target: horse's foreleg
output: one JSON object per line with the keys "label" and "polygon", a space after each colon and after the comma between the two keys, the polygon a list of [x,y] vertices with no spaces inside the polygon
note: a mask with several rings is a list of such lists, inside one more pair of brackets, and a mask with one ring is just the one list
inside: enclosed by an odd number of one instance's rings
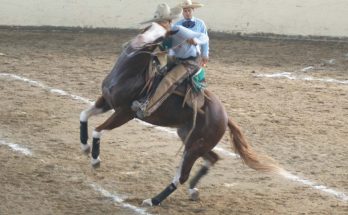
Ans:
{"label": "horse's foreleg", "polygon": [[194,201],[198,200],[199,196],[199,193],[197,188],[196,187],[199,182],[202,178],[204,176],[208,173],[209,170],[219,159],[218,155],[215,152],[211,151],[209,152],[203,156],[203,158],[205,161],[205,162],[201,168],[196,174],[190,181],[189,189],[189,193],[190,199]]}
{"label": "horse's foreleg", "polygon": [[130,110],[119,109],[119,110],[115,112],[102,124],[94,129],[93,134],[92,153],[92,160],[91,162],[93,167],[98,167],[100,164],[100,157],[99,159],[100,151],[100,141],[101,135],[103,130],[111,130],[124,124],[134,118],[134,116],[133,112],[129,109]]}
{"label": "horse's foreleg", "polygon": [[90,149],[90,147],[87,143],[88,139],[88,119],[92,116],[100,114],[106,112],[111,109],[103,97],[100,97],[94,104],[85,110],[80,113],[80,134],[81,148],[83,152],[89,153]]}

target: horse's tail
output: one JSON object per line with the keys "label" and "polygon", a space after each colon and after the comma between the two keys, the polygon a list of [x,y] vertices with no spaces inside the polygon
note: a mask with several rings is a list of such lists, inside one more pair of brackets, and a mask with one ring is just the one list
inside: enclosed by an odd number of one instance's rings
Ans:
{"label": "horse's tail", "polygon": [[275,164],[272,159],[265,156],[261,156],[256,153],[251,147],[245,138],[239,127],[230,119],[228,119],[228,126],[230,130],[230,134],[233,145],[235,150],[240,156],[245,163],[246,165],[255,170],[263,172],[280,174],[282,172],[282,168]]}

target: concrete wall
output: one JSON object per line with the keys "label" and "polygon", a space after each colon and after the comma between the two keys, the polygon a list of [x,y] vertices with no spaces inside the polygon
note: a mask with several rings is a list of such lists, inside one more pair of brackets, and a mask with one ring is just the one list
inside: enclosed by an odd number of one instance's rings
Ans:
{"label": "concrete wall", "polygon": [[[206,7],[196,10],[196,16],[204,19],[209,29],[216,31],[220,31],[234,33],[238,32],[250,34],[257,33],[268,33],[288,35],[348,37],[348,0],[200,0]],[[166,2],[172,6],[176,5],[181,0],[0,0],[0,25],[33,26],[49,26],[118,28],[140,28],[139,22],[152,17],[158,3]]]}

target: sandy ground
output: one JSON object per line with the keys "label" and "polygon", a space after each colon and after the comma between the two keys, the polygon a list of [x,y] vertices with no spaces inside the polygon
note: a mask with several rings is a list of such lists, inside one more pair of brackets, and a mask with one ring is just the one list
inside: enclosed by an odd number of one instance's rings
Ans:
{"label": "sandy ground", "polygon": [[[121,44],[134,36],[134,32],[93,33],[73,32],[37,32],[0,30],[0,142],[15,143],[31,150],[32,156],[27,156],[0,143],[0,214],[140,214],[124,205],[130,204],[141,209],[142,200],[152,197],[170,183],[180,159],[176,154],[180,146],[179,140],[167,133],[132,121],[122,127],[103,134],[101,150],[102,165],[98,170],[91,169],[89,157],[81,153],[79,143],[79,112],[88,107],[86,103],[49,91],[47,87],[64,90],[71,94],[94,100],[98,97],[102,80],[112,67],[120,51]],[[256,150],[272,157],[287,170],[299,177],[348,195],[348,84],[331,82],[326,82],[330,78],[339,81],[348,80],[348,44],[336,42],[316,42],[230,38],[219,35],[211,36],[211,60],[209,64],[207,77],[209,88],[223,101],[228,113],[242,128]],[[328,193],[282,177],[262,174],[248,168],[238,159],[220,154],[222,158],[199,185],[201,196],[198,202],[188,201],[187,184],[183,185],[159,207],[145,208],[146,212],[152,214],[322,214],[348,214],[347,202]],[[262,74],[271,74],[287,72],[298,79],[257,77]],[[5,72],[40,82],[45,88],[3,75]],[[89,132],[107,118],[108,114],[90,119]],[[220,146],[232,152],[226,136]],[[110,197],[107,192],[124,199],[124,203],[117,203],[117,199]],[[316,80],[303,80],[309,76]],[[198,161],[194,173],[202,162]]]}

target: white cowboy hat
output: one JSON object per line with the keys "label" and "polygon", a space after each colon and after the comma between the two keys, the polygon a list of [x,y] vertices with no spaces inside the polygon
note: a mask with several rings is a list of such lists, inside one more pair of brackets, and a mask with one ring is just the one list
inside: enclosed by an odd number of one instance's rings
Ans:
{"label": "white cowboy hat", "polygon": [[183,3],[182,2],[179,6],[183,8],[183,9],[188,8],[199,8],[204,6],[205,5],[195,2],[190,1],[192,0],[184,0]]}
{"label": "white cowboy hat", "polygon": [[151,22],[156,22],[161,21],[170,20],[174,19],[179,18],[182,12],[182,8],[178,7],[170,8],[166,3],[162,3],[157,6],[157,9],[154,14],[154,18],[151,19],[143,22],[139,24],[145,24]]}

